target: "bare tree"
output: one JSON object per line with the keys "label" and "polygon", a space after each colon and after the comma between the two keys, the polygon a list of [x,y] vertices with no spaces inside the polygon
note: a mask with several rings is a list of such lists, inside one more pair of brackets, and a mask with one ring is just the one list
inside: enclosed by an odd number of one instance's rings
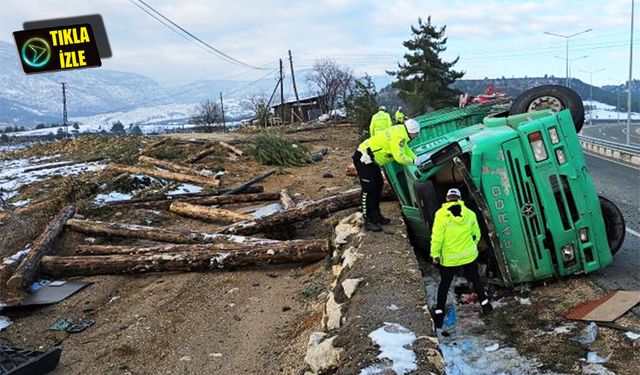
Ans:
{"label": "bare tree", "polygon": [[217,102],[208,99],[201,102],[197,107],[194,114],[191,119],[192,123],[199,125],[207,132],[212,132],[222,121],[222,112]]}
{"label": "bare tree", "polygon": [[321,103],[322,110],[326,113],[335,108],[335,106],[339,98],[343,99],[347,97],[348,92],[352,88],[353,76],[352,72],[349,68],[339,66],[335,61],[328,59],[322,59],[315,62],[311,73],[307,75],[306,79],[315,88],[318,95],[322,96]]}
{"label": "bare tree", "polygon": [[241,102],[241,106],[246,110],[251,112],[258,124],[262,126],[266,126],[268,122],[269,118],[269,109],[267,106],[267,101],[263,95],[254,94],[252,95],[246,95]]}

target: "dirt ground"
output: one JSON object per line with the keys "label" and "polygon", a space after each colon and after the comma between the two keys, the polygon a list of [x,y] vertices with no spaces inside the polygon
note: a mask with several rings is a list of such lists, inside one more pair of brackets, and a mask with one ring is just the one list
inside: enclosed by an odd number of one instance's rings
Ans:
{"label": "dirt ground", "polygon": [[[310,331],[319,329],[322,313],[320,304],[331,280],[331,273],[323,262],[304,266],[287,265],[230,272],[84,277],[93,284],[61,303],[40,308],[3,310],[2,314],[11,318],[13,325],[0,334],[1,338],[21,347],[40,348],[62,345],[62,359],[54,374],[298,374],[305,368],[304,357]],[[330,149],[323,160],[303,167],[282,169],[261,183],[266,191],[278,191],[285,188],[299,201],[321,197],[353,187],[357,182],[355,178],[345,176],[344,171],[359,137],[356,127],[345,126],[290,135],[295,139],[323,137],[323,141],[304,144],[312,151],[323,148]],[[156,210],[130,210],[120,208],[95,210],[79,213],[101,220],[195,230],[213,230],[215,226]],[[234,163],[223,152],[200,162],[207,167],[224,166],[227,172],[223,179],[224,186],[234,186],[272,168],[258,164],[246,156]],[[298,228],[296,238],[313,237],[329,239],[339,216],[315,220]],[[95,319],[96,324],[82,333],[70,335],[49,330],[50,324],[62,317]],[[67,254],[68,249],[85,242],[84,236],[66,232],[58,242],[56,253]],[[94,243],[133,244],[132,240],[96,238]],[[210,134],[196,135],[187,138],[212,138]],[[8,232],[10,225],[0,228]]]}

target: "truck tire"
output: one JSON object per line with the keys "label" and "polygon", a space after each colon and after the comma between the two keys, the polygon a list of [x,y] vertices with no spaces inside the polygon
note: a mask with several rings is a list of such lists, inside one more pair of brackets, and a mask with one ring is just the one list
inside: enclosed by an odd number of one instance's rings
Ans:
{"label": "truck tire", "polygon": [[605,228],[607,236],[607,240],[612,254],[613,256],[620,249],[624,241],[626,231],[626,227],[623,215],[617,206],[612,202],[603,196],[599,196],[600,204],[605,224]]}
{"label": "truck tire", "polygon": [[538,110],[551,109],[554,113],[568,108],[572,116],[576,133],[579,133],[583,126],[585,116],[583,103],[579,95],[574,91],[563,86],[555,85],[543,85],[527,90],[516,98],[512,104],[508,114],[513,115],[520,114]]}

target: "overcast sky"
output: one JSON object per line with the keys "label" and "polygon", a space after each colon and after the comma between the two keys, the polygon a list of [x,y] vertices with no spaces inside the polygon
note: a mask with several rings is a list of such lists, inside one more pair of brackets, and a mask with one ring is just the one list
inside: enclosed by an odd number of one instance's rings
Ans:
{"label": "overcast sky", "polygon": [[[144,0],[174,21],[220,50],[242,61],[269,69],[254,71],[223,61],[190,43],[143,12],[128,0],[0,0],[0,40],[13,43],[12,31],[21,30],[23,21],[98,13],[103,15],[114,56],[103,61],[103,68],[143,73],[168,86],[201,79],[221,79],[256,80],[277,68],[277,58],[286,56],[288,48],[292,50],[297,69],[308,68],[316,58],[332,58],[360,73],[381,74],[396,67],[404,52],[402,42],[410,36],[410,25],[430,15],[434,24],[447,26],[448,43],[447,58],[461,57],[456,68],[466,71],[465,78],[540,76],[546,74],[565,77],[565,39],[544,35],[545,31],[568,35],[591,27],[592,31],[570,40],[570,59],[589,56],[572,62],[572,76],[589,82],[589,74],[581,71],[606,69],[593,75],[594,84],[611,84],[625,80],[628,75],[631,0],[593,0],[571,1],[545,0],[528,1],[394,0],[316,0],[307,1],[249,0],[218,1],[214,0]],[[640,56],[636,52],[634,78],[640,76]],[[636,31],[640,28],[640,4],[636,4]],[[640,50],[640,33],[636,32],[634,50]]]}

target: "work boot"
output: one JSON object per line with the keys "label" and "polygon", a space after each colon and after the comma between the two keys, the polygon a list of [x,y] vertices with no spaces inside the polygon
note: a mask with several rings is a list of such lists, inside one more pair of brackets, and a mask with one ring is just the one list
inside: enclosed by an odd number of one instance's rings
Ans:
{"label": "work boot", "polygon": [[382,227],[377,223],[372,220],[366,219],[365,219],[364,223],[364,227],[365,231],[379,232],[382,231]]}
{"label": "work boot", "polygon": [[481,302],[481,306],[483,315],[487,315],[493,311],[493,307],[490,302],[489,299],[486,299]]}
{"label": "work boot", "polygon": [[391,223],[391,219],[384,217],[379,211],[372,214],[372,221],[380,225],[387,225]]}
{"label": "work boot", "polygon": [[444,311],[443,309],[435,309],[433,312],[432,317],[434,324],[435,328],[440,330],[443,326],[445,316]]}

